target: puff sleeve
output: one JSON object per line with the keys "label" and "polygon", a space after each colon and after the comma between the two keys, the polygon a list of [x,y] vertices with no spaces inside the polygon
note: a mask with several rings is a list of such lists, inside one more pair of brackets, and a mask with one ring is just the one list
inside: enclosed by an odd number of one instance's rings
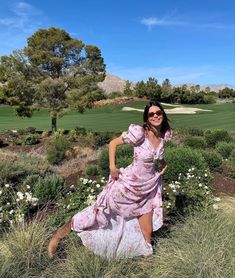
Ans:
{"label": "puff sleeve", "polygon": [[165,143],[171,140],[173,135],[173,133],[172,129],[168,129],[164,134],[163,138],[163,142]]}
{"label": "puff sleeve", "polygon": [[123,132],[121,136],[124,143],[127,144],[131,143],[132,144],[137,145],[143,141],[144,139],[144,128],[138,125],[131,124],[128,129],[128,131]]}

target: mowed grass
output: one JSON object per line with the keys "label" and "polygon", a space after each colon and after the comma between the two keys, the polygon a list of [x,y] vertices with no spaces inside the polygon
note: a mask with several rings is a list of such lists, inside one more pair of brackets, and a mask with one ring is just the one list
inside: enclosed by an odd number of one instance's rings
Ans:
{"label": "mowed grass", "polygon": [[[121,111],[124,106],[143,109],[147,102],[132,102],[126,104],[95,108],[90,110],[86,110],[85,113],[81,114],[75,111],[70,111],[61,118],[58,119],[58,128],[71,129],[77,126],[82,126],[95,131],[121,131],[126,129],[130,123],[142,124],[142,113],[138,111]],[[203,109],[212,110],[212,112],[201,111],[190,115],[184,115],[170,114],[169,117],[172,128],[191,127],[198,127],[204,129],[224,129],[230,131],[235,131],[235,104],[212,104],[208,105],[183,105],[186,107],[194,107]],[[0,131],[7,129],[16,129],[25,128],[31,126],[37,128],[37,130],[50,130],[51,125],[50,118],[48,111],[45,108],[39,111],[35,111],[32,118],[22,118],[16,117],[13,108],[5,105],[0,105]],[[164,108],[171,109],[174,107],[169,106],[164,106]]]}

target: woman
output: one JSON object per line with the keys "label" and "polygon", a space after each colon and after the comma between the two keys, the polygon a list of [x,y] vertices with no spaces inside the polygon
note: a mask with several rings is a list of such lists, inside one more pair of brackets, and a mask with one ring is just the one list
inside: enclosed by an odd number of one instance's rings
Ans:
{"label": "woman", "polygon": [[[142,255],[147,256],[152,254],[151,236],[152,232],[160,228],[163,223],[162,199],[161,195],[162,187],[162,175],[165,171],[167,167],[163,157],[164,149],[164,144],[172,137],[172,131],[169,125],[168,119],[162,106],[157,102],[150,102],[145,108],[143,116],[144,122],[143,127],[131,124],[127,132],[123,132],[121,136],[112,140],[109,145],[109,154],[110,172],[109,181],[97,198],[96,202],[75,215],[70,221],[55,232],[48,246],[48,253],[51,258],[53,256],[61,239],[65,237],[71,230],[77,232],[84,245],[96,254],[109,258],[122,257],[132,257]],[[134,145],[134,159],[131,165],[125,168],[117,169],[115,163],[116,148],[118,145],[130,143]],[[160,166],[156,170],[155,165],[158,160]]]}

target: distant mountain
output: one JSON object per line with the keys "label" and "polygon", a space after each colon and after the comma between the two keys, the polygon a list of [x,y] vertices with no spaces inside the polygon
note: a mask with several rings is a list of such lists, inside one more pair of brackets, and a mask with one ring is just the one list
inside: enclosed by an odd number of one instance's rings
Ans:
{"label": "distant mountain", "polygon": [[[106,77],[104,81],[100,83],[99,84],[100,87],[108,94],[112,92],[118,92],[116,91],[123,92],[125,85],[126,80],[124,80],[116,76],[109,73],[106,73]],[[207,85],[200,85],[200,87],[203,91],[207,86],[209,86],[211,90],[217,92],[222,89],[226,87],[227,87],[231,88],[235,90],[235,86],[234,86],[227,84],[211,84]],[[189,88],[192,86],[196,85],[197,84],[192,84],[186,83],[186,84]],[[182,84],[177,84],[173,86],[175,87],[184,85]],[[134,82],[131,82],[133,88],[136,83]]]}
{"label": "distant mountain", "polygon": [[112,92],[123,92],[125,85],[125,83],[126,81],[114,75],[112,75],[108,73],[106,73],[106,76],[104,81],[99,83],[99,87],[101,88],[108,94]]}

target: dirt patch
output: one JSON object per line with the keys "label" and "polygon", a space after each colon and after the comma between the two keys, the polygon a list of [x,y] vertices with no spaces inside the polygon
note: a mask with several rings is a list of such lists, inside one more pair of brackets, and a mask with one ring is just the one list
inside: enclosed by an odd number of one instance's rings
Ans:
{"label": "dirt patch", "polygon": [[218,173],[214,173],[213,176],[214,176],[213,187],[213,193],[215,196],[219,196],[222,193],[227,194],[225,195],[234,196],[235,198],[235,180],[227,177],[222,174]]}

